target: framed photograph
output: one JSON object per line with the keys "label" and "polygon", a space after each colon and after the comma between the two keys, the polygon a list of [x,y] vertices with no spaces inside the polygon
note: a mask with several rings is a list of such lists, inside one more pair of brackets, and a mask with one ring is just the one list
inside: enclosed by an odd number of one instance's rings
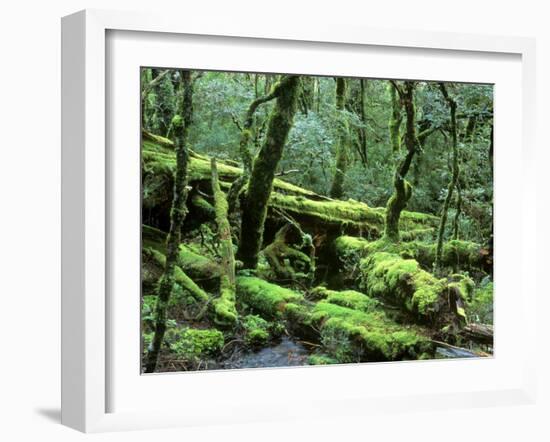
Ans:
{"label": "framed photograph", "polygon": [[83,11],[62,19],[62,142],[62,423],[85,432],[345,415],[414,410],[529,403],[535,399],[535,367],[531,364],[536,288],[533,269],[535,187],[533,174],[534,42],[530,39],[340,27],[318,28],[175,20],[170,17],[105,11]]}

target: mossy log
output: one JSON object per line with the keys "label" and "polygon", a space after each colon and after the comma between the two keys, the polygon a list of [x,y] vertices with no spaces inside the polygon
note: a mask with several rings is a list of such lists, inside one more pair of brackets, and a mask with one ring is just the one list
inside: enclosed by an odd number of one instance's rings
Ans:
{"label": "mossy log", "polygon": [[[383,238],[376,241],[369,241],[362,238],[347,236],[339,236],[334,242],[334,251],[339,260],[341,265],[349,267],[355,265],[360,259],[377,252],[385,252],[397,254],[403,258],[414,259],[426,270],[432,270],[436,255],[437,244],[423,241],[395,242],[387,241]],[[475,269],[491,273],[492,267],[489,251],[477,243],[459,240],[451,240],[444,244],[441,260],[441,266],[456,269],[470,270]]]}
{"label": "mossy log", "polygon": [[[182,271],[196,282],[208,281],[218,279],[220,275],[220,268],[219,264],[205,256],[196,252],[189,246],[182,243],[179,247],[180,249],[177,262]],[[166,233],[158,229],[146,225],[142,225],[142,241],[143,247],[149,247],[156,250],[162,254],[165,254],[165,249]]]}
{"label": "mossy log", "polygon": [[239,276],[236,280],[238,302],[243,308],[252,310],[268,320],[277,319],[281,319],[289,304],[296,303],[300,303],[304,301],[303,295],[294,291],[266,281],[257,277]]}
{"label": "mossy log", "polygon": [[494,334],[492,325],[480,324],[471,323],[467,325],[462,329],[460,334],[466,339],[472,341],[482,344],[493,346],[493,338]]}
{"label": "mossy log", "polygon": [[322,288],[314,290],[322,299],[315,303],[307,300],[302,294],[255,277],[237,277],[237,298],[243,308],[248,308],[268,320],[284,319],[295,334],[303,336],[320,342],[322,352],[340,362],[382,361],[423,358],[433,356],[433,346],[430,340],[428,330],[416,325],[400,325],[389,319],[381,308],[378,301],[362,293],[350,290],[339,292]]}
{"label": "mossy log", "polygon": [[[144,247],[142,250],[142,287],[144,292],[154,292],[157,283],[162,274],[162,270],[166,262],[166,256],[158,250],[151,247]],[[176,265],[174,271],[174,282],[181,286],[185,291],[186,289],[197,302],[205,302],[209,300],[209,295],[201,288],[182,270],[180,266]]]}
{"label": "mossy log", "polygon": [[[315,234],[326,233],[328,229],[336,235],[344,233],[363,236],[373,239],[380,237],[384,228],[385,208],[373,208],[364,203],[352,200],[342,201],[332,199],[276,178],[273,182],[273,189],[268,204],[268,217],[280,218],[280,212],[289,214],[303,226]],[[165,140],[162,145],[144,138],[142,145],[143,172],[142,176],[143,196],[143,210],[162,212],[166,217],[169,211],[175,166],[175,153],[169,146],[170,140]],[[188,167],[188,180],[190,186],[210,192],[211,167],[209,157],[191,154]],[[399,223],[400,230],[405,235],[409,232],[433,232],[438,224],[438,218],[432,215],[423,213],[402,211]],[[221,190],[228,191],[232,182],[242,175],[242,169],[230,165],[223,161],[217,163]],[[193,218],[194,200],[192,196],[188,218]],[[199,208],[201,214],[206,212]]]}
{"label": "mossy log", "polygon": [[[410,325],[406,326],[397,324],[388,318],[382,310],[372,308],[374,304],[368,300],[358,301],[356,291],[352,297],[349,292],[332,299],[318,302],[313,309],[309,318],[313,327],[319,329],[323,352],[336,358],[340,363],[372,361],[385,361],[429,358],[433,353],[433,345],[420,328]],[[333,302],[336,301],[354,306],[364,306],[364,309],[351,308]]]}
{"label": "mossy log", "polygon": [[460,329],[466,321],[464,305],[469,295],[463,291],[463,285],[454,280],[450,282],[445,278],[439,279],[421,268],[417,261],[413,259],[405,259],[396,254],[385,252],[376,252],[361,260],[359,266],[359,286],[362,291],[375,298],[384,300],[401,308],[412,316],[414,320],[438,329],[445,329],[449,332]]}
{"label": "mossy log", "polygon": [[[295,224],[285,224],[276,234],[272,243],[265,247],[262,252],[269,264],[274,275],[273,279],[281,281],[297,281],[304,280],[305,283],[313,278],[315,269],[314,257],[313,255],[314,249],[309,235],[307,235],[308,241],[304,244],[303,232],[299,230]],[[304,253],[301,249],[306,249],[307,247],[309,254]]]}
{"label": "mossy log", "polygon": [[231,326],[235,324],[237,320],[237,312],[235,306],[235,260],[230,225],[228,219],[228,205],[225,195],[221,190],[219,183],[216,160],[212,158],[211,162],[212,188],[212,192],[214,196],[214,203],[216,219],[216,223],[218,227],[218,238],[220,245],[221,256],[220,273],[220,294],[219,298],[215,299],[213,304],[215,313],[214,320],[218,325],[225,326]]}

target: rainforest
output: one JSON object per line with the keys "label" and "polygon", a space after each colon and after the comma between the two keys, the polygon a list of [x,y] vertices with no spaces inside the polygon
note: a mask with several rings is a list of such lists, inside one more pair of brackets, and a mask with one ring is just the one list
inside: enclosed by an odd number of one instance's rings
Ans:
{"label": "rainforest", "polygon": [[141,218],[141,373],[488,357],[493,355],[493,85],[397,79],[350,78],[285,74],[219,72],[141,67]]}

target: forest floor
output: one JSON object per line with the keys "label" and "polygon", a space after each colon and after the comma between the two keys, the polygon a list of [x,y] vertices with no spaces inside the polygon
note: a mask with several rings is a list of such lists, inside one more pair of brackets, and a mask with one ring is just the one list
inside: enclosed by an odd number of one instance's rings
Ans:
{"label": "forest floor", "polygon": [[[235,319],[228,322],[218,309],[221,256],[210,181],[210,158],[192,152],[188,172],[190,191],[187,203],[189,212],[183,229],[174,290],[169,302],[167,329],[157,368],[158,372],[215,369],[270,367],[466,357],[484,357],[492,355],[492,254],[478,244],[454,239],[445,243],[441,269],[434,274],[435,238],[438,218],[428,214],[403,211],[400,222],[401,241],[389,242],[382,236],[385,210],[352,200],[334,200],[278,179],[274,182],[264,234],[264,245],[257,270],[243,270],[237,265]],[[157,283],[163,270],[176,156],[169,140],[148,135],[142,143],[143,224],[142,235],[142,348],[145,353],[152,340]],[[233,162],[218,160],[220,187],[226,192],[242,172]],[[233,238],[238,236],[239,216],[237,211],[230,216]]]}

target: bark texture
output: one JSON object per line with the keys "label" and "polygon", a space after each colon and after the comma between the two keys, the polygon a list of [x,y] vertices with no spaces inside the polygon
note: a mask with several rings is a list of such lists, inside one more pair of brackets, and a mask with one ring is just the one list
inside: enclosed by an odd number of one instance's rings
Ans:
{"label": "bark texture", "polygon": [[165,268],[159,283],[157,302],[155,312],[155,331],[153,341],[146,358],[145,371],[149,373],[154,372],[166,330],[166,309],[175,281],[175,270],[179,254],[179,245],[181,241],[181,229],[187,213],[186,201],[188,192],[187,187],[187,171],[189,155],[187,146],[189,129],[192,118],[192,102],[193,88],[190,71],[181,71],[183,91],[184,95],[182,104],[181,115],[176,115],[172,122],[173,131],[176,154],[176,169],[174,181],[173,201],[170,216],[170,229],[167,239]]}
{"label": "bark texture", "polygon": [[447,193],[442,210],[438,234],[436,253],[436,257],[434,267],[436,271],[440,269],[445,231],[449,207],[452,200],[454,190],[458,183],[459,174],[458,153],[457,128],[456,121],[456,111],[457,105],[454,99],[450,96],[444,83],[439,83],[439,85],[441,92],[448,104],[450,109],[450,127],[451,135],[452,157],[452,176],[447,189]]}
{"label": "bark texture", "polygon": [[345,109],[346,99],[346,90],[347,88],[346,79],[339,77],[336,81],[336,109],[340,114],[339,135],[337,140],[334,177],[330,191],[330,196],[337,199],[341,198],[343,194],[344,179],[348,164],[348,151],[347,144],[349,135],[348,132],[348,126],[344,115],[340,113]]}
{"label": "bark texture", "polygon": [[272,189],[275,172],[281,158],[288,134],[292,126],[295,113],[300,80],[298,76],[289,75],[282,78],[275,88],[277,100],[269,118],[268,127],[265,141],[253,164],[247,190],[242,207],[241,233],[238,254],[239,259],[243,262],[245,268],[255,268],[258,261],[258,255],[262,245],[264,225],[267,214],[267,205]]}
{"label": "bark texture", "polygon": [[406,117],[406,130],[404,136],[404,143],[407,149],[407,153],[398,166],[394,175],[394,192],[387,203],[384,235],[391,241],[399,241],[399,221],[401,213],[406,206],[412,194],[412,188],[410,184],[405,178],[410,168],[412,160],[417,151],[419,144],[416,133],[416,114],[414,100],[414,94],[415,82],[409,81],[405,81],[402,87],[392,81],[393,85],[399,96],[401,104],[405,111]]}
{"label": "bark texture", "polygon": [[235,262],[230,225],[228,219],[228,204],[224,194],[220,187],[219,182],[216,161],[213,157],[211,161],[212,179],[212,190],[214,197],[215,217],[218,230],[218,239],[220,243],[221,262],[220,285],[220,297],[214,301],[215,319],[216,323],[223,326],[229,326],[234,324],[237,319],[237,313],[235,307]]}

